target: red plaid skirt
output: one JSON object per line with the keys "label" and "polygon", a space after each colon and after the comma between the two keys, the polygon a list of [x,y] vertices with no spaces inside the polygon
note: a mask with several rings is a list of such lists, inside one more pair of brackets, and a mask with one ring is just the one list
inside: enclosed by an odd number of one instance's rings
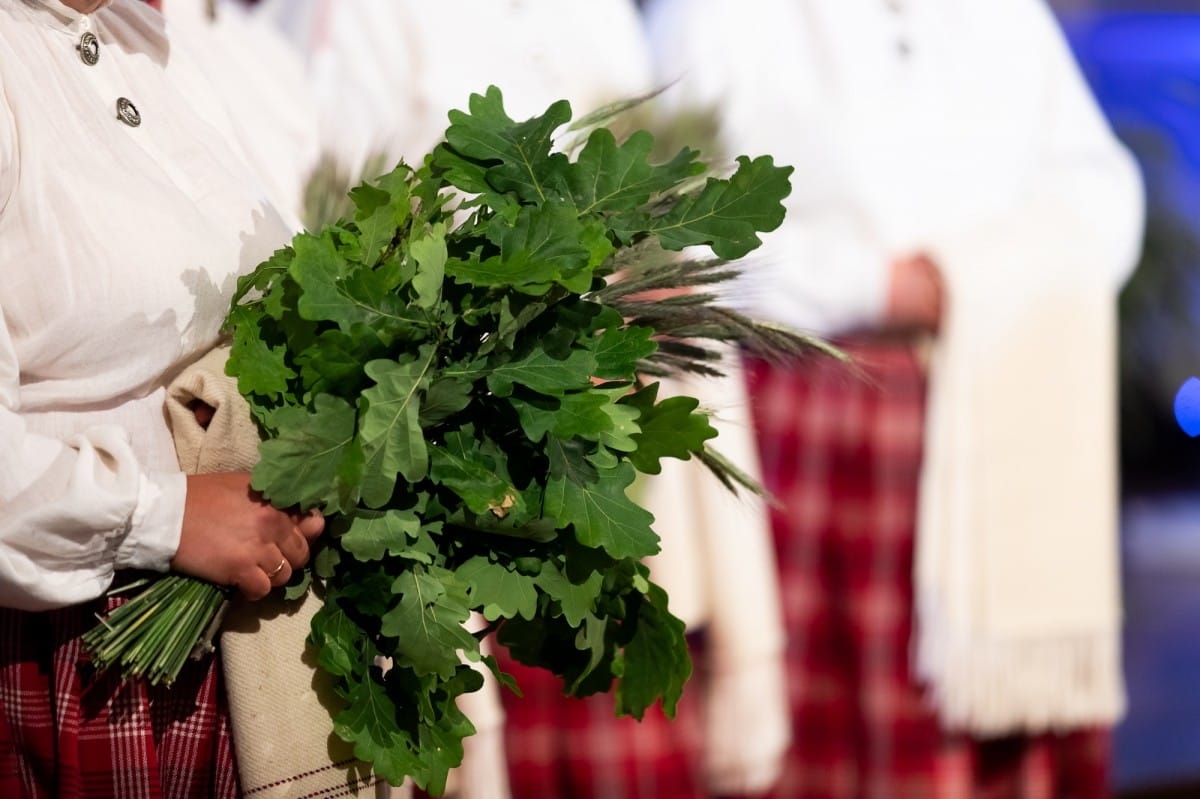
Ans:
{"label": "red plaid skirt", "polygon": [[0,798],[13,799],[235,799],[240,796],[229,731],[228,714],[215,657],[188,664],[172,688],[150,687],[139,681],[121,682],[114,674],[92,678],[82,660],[79,636],[96,623],[95,613],[114,600],[101,600],[88,605],[40,613],[0,609]]}
{"label": "red plaid skirt", "polygon": [[500,654],[501,667],[516,677],[524,697],[502,688],[506,716],[505,743],[513,799],[701,799],[706,797],[700,767],[702,740],[697,677],[688,683],[674,720],[668,720],[656,706],[648,711],[641,722],[613,716],[613,697],[603,694],[579,700],[562,696],[562,681],[545,671],[524,666]]}
{"label": "red plaid skirt", "polygon": [[835,363],[815,360],[787,369],[752,361],[747,368],[766,486],[781,503],[772,516],[788,642],[789,687],[795,737],[775,799],[1095,799],[1108,795],[1109,734],[1107,729],[982,741],[943,732],[910,672],[910,651],[913,611],[914,524],[922,441],[926,375],[911,346],[903,343],[846,343],[862,374]]}

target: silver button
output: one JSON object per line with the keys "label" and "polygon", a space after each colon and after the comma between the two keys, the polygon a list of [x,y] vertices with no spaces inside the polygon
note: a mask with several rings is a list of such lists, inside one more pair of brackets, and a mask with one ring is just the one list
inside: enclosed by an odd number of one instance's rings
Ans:
{"label": "silver button", "polygon": [[81,37],[76,47],[82,61],[89,66],[94,65],[98,62],[100,54],[100,50],[98,38],[92,32],[85,32]]}
{"label": "silver button", "polygon": [[124,123],[131,127],[138,127],[141,123],[141,119],[140,114],[132,102],[126,98],[122,97],[117,100],[116,106],[117,112],[117,118]]}

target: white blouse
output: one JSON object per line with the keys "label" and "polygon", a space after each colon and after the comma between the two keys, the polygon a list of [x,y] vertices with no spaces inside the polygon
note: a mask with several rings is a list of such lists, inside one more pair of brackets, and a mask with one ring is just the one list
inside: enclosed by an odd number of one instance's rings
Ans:
{"label": "white blouse", "polygon": [[304,73],[304,61],[292,45],[275,27],[255,17],[238,0],[220,0],[215,5],[215,15],[210,17],[206,3],[199,0],[163,0],[162,10],[174,38],[186,34],[190,45],[203,55],[206,75],[234,117],[240,144],[251,164],[262,177],[275,206],[297,220],[302,217],[304,186],[320,154],[317,104]]}
{"label": "white blouse", "polygon": [[659,80],[679,82],[662,96],[681,105],[719,108],[720,131],[732,153],[767,154],[795,168],[784,226],[765,238],[738,290],[736,302],[758,316],[825,334],[836,334],[882,322],[892,259],[922,250],[940,256],[942,269],[970,275],[973,252],[960,264],[958,242],[988,228],[1041,230],[1048,205],[1056,217],[1059,240],[1070,243],[1092,279],[1112,293],[1132,269],[1140,241],[1140,187],[1137,169],[1103,120],[1048,9],[1038,0],[651,0],[646,12]]}
{"label": "white blouse", "polygon": [[166,569],[178,545],[187,483],[177,465],[163,410],[164,384],[216,341],[238,273],[254,268],[291,234],[237,150],[232,121],[185,44],[167,38],[162,16],[136,0],[117,0],[89,15],[77,13],[56,0],[0,0],[0,376],[0,606],[37,610],[76,603],[101,595],[121,568]]}
{"label": "white blouse", "polygon": [[262,0],[251,13],[276,25],[295,45],[307,61],[308,75],[321,110],[321,144],[345,166],[357,170],[368,156],[378,153],[416,163],[443,138],[449,109],[466,109],[470,94],[483,92],[491,83],[501,87],[509,115],[517,120],[541,113],[555,100],[570,99],[576,118],[602,105],[642,94],[651,87],[651,61],[633,0],[461,0],[449,4],[422,0]]}

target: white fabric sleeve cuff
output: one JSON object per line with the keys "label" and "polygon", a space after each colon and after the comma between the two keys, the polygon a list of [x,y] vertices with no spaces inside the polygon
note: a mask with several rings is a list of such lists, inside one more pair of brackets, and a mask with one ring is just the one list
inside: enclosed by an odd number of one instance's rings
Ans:
{"label": "white fabric sleeve cuff", "polygon": [[137,501],[127,534],[117,550],[115,562],[116,569],[143,569],[166,572],[179,546],[187,487],[187,476],[181,472],[153,472],[140,474]]}

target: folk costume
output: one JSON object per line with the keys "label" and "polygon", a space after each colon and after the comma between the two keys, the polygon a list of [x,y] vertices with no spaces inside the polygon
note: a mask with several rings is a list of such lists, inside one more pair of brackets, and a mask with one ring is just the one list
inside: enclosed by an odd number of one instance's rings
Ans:
{"label": "folk costume", "polygon": [[239,793],[220,676],[213,659],[190,663],[171,689],[91,674],[77,638],[113,600],[101,595],[135,571],[165,572],[179,542],[186,486],[163,412],[166,383],[215,344],[238,274],[251,270],[292,234],[238,148],[234,122],[186,43],[168,37],[162,15],[135,0],[113,0],[87,15],[54,0],[3,0],[0,4],[0,400],[0,750],[0,795],[25,799],[112,799],[128,797],[236,797]]}
{"label": "folk costume", "polygon": [[[771,155],[796,168],[784,228],[768,236],[730,300],[757,316],[838,338],[856,360],[853,370],[827,361],[777,367],[755,362],[749,375],[766,484],[782,504],[774,519],[789,650],[794,741],[778,797],[1105,796],[1106,729],[1123,710],[1118,640],[1114,382],[1115,296],[1136,260],[1143,211],[1139,175],[1093,103],[1048,10],[1035,0],[990,3],[979,0],[656,0],[648,8],[659,78],[680,83],[666,94],[681,104],[713,110],[729,151]],[[940,332],[932,341],[887,328],[885,310],[891,261],[924,252],[939,266],[947,288]]]}

